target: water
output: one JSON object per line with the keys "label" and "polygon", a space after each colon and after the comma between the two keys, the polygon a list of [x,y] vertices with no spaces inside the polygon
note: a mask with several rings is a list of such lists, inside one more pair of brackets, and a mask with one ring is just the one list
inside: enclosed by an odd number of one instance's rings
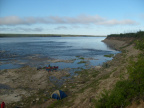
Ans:
{"label": "water", "polygon": [[[84,68],[91,66],[101,65],[102,63],[112,59],[113,58],[104,57],[104,55],[111,54],[115,54],[119,52],[109,48],[105,43],[101,42],[101,41],[105,39],[105,37],[15,37],[9,38],[11,37],[5,38],[0,38],[0,71],[1,69],[5,69],[18,68],[27,65],[33,66],[35,67],[40,66],[38,65],[44,66],[50,63],[52,65],[56,65],[60,67],[60,69],[67,68],[75,68],[82,67]],[[73,60],[73,62],[67,63],[65,62],[61,62],[53,63],[47,60],[55,60],[53,59],[69,60]],[[83,59],[88,62],[79,64],[77,63],[83,60],[79,58],[81,57],[85,58],[87,59]]]}

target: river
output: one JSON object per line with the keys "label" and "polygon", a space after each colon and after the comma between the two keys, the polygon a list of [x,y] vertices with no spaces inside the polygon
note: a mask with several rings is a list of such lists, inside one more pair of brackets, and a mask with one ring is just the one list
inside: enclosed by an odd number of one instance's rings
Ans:
{"label": "river", "polygon": [[[0,70],[5,69],[19,68],[24,66],[27,65],[35,67],[42,66],[47,66],[48,64],[55,65],[59,66],[60,69],[67,68],[74,68],[83,67],[83,68],[100,65],[105,62],[112,59],[112,57],[106,57],[103,55],[116,54],[120,52],[110,48],[107,45],[101,41],[107,37],[3,37],[5,38],[0,38]],[[51,62],[54,60],[60,60],[57,62]],[[86,63],[82,63],[81,61],[86,61]],[[68,62],[64,62],[66,61],[70,61]],[[64,60],[66,60],[65,61],[61,61]]]}

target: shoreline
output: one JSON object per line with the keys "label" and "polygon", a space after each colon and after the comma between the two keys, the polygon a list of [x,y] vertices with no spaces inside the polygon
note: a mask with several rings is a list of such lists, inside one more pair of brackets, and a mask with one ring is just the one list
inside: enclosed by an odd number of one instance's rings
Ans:
{"label": "shoreline", "polygon": [[[126,66],[127,65],[125,61],[128,57],[123,58],[124,55],[127,54],[127,56],[135,55],[139,53],[137,51],[133,52],[135,49],[131,45],[122,49],[122,47],[126,46],[127,44],[125,41],[113,40],[106,39],[102,42],[104,42],[110,46],[111,47],[112,46],[116,49],[121,51],[121,53],[117,54],[112,60],[105,63],[104,64],[102,67],[97,67],[89,69],[84,70],[81,72],[75,72],[79,75],[73,77],[73,79],[71,80],[67,80],[61,88],[64,92],[65,90],[67,94],[71,96],[76,95],[81,98],[73,98],[76,100],[73,100],[73,107],[78,107],[78,105],[79,105],[82,107],[91,105],[92,103],[87,101],[89,101],[89,99],[95,99],[100,93],[103,89],[111,89],[117,80],[119,80],[119,75],[122,74],[121,69],[126,73],[125,65]],[[26,103],[22,101],[19,102],[25,104],[22,106],[29,104],[34,107],[31,108],[39,108],[34,105],[39,101],[36,100],[40,100],[40,96],[38,94],[39,90],[40,91],[39,87],[44,91],[50,91],[51,88],[51,91],[51,92],[43,95],[46,95],[48,97],[53,90],[54,89],[56,89],[52,83],[49,82],[47,78],[51,73],[45,72],[44,70],[40,71],[36,71],[36,69],[28,67],[27,67],[27,70],[25,70],[26,68],[20,69],[14,69],[13,73],[8,71],[8,72],[5,77],[6,78],[10,78],[7,76],[13,76],[15,72],[18,73],[20,72],[18,71],[23,71],[25,72],[24,75],[18,76],[17,75],[16,79],[13,78],[12,80],[17,82],[27,74],[29,73],[27,72],[31,72],[28,78],[27,77],[27,82],[20,82],[19,81],[18,86],[14,85],[12,86],[18,89],[19,91],[14,90],[16,91],[15,92],[20,93],[15,95],[17,96],[11,95],[10,97],[18,98],[19,99],[18,102],[20,99],[24,99],[24,100],[30,97],[32,96],[30,95],[36,94],[36,97],[33,98],[35,99],[29,100],[33,102],[31,103]],[[41,105],[45,105],[46,104],[48,106],[52,104],[54,102],[47,104],[52,100],[49,98],[45,98],[47,99],[46,103],[44,100],[41,104]],[[35,87],[35,90],[28,95],[25,94],[25,91],[29,92],[30,90],[30,86],[31,86]],[[85,97],[81,95],[84,94],[85,94],[85,96],[89,98],[84,101],[85,102],[79,101]],[[36,77],[39,82],[39,83],[34,84]],[[88,86],[93,85],[93,82],[96,87],[97,88],[90,87]],[[93,89],[96,89],[95,93],[93,92],[89,92]],[[69,76],[69,75],[65,73],[62,75],[66,76]],[[14,105],[17,103],[13,102],[15,103],[13,103],[9,105]],[[69,101],[73,99],[68,98]],[[7,96],[6,95],[2,97],[4,98]],[[122,52],[125,50],[127,50],[126,52]],[[93,95],[93,93],[98,95]],[[85,103],[90,103],[88,105]],[[34,78],[32,81],[31,78]],[[23,90],[19,89],[22,88],[23,88]],[[20,85],[20,83],[22,84],[24,85]],[[10,92],[14,92],[14,91],[10,91]],[[122,64],[120,63],[125,62]],[[56,74],[60,72],[55,73]],[[43,78],[43,80],[40,79]],[[82,92],[79,91],[83,90],[82,91]],[[81,105],[80,105],[81,103],[83,104]],[[105,78],[108,77],[110,78]],[[30,83],[31,81],[31,85]],[[37,84],[37,88],[36,86]]]}
{"label": "shoreline", "polygon": [[98,36],[97,34],[97,36],[93,35],[78,35],[74,34],[76,35],[70,34],[0,34],[0,38],[11,37],[107,37],[105,36],[101,36],[103,35]]}

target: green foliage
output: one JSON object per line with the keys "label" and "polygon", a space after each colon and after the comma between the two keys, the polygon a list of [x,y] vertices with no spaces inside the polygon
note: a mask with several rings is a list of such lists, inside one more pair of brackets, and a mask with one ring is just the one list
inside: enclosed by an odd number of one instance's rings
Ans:
{"label": "green foliage", "polygon": [[144,31],[139,31],[136,33],[127,33],[121,34],[123,33],[119,34],[113,34],[107,36],[109,37],[134,37],[135,38],[144,37]]}
{"label": "green foliage", "polygon": [[137,89],[139,93],[140,93],[144,92],[144,58],[141,54],[138,58],[138,61],[136,62],[131,62],[131,64],[128,69],[129,74],[129,78],[133,83],[134,85],[135,83],[135,87],[136,85],[138,89]]}
{"label": "green foliage", "polygon": [[104,55],[104,57],[114,57],[114,54],[110,54],[108,55]]}
{"label": "green foliage", "polygon": [[84,60],[84,57],[83,57],[78,58]]}
{"label": "green foliage", "polygon": [[95,105],[96,105],[96,108],[118,108],[126,106],[132,101],[134,97],[140,97],[144,95],[143,92],[144,94],[144,56],[140,55],[137,62],[131,61],[130,60],[130,64],[127,68],[129,75],[129,79],[127,80],[121,80],[117,82],[113,90],[109,91],[105,91],[101,94],[101,98],[97,101]]}
{"label": "green foliage", "polygon": [[139,49],[140,50],[144,50],[144,38],[141,38],[141,40],[138,40],[134,43],[136,43],[135,48]]}
{"label": "green foliage", "polygon": [[81,61],[76,64],[88,63],[86,61]]}

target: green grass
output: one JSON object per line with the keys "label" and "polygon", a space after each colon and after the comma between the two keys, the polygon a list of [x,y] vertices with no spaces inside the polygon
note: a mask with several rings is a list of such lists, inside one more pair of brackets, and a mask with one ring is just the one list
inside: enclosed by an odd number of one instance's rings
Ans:
{"label": "green grass", "polygon": [[83,57],[78,58],[84,60],[84,57]]}
{"label": "green grass", "polygon": [[74,99],[74,98],[70,101],[68,103],[67,98],[67,97],[61,100],[57,100],[55,101],[49,106],[46,108],[58,108],[64,106],[64,105],[69,107],[73,105]]}
{"label": "green grass", "polygon": [[86,61],[81,61],[76,64],[88,63]]}
{"label": "green grass", "polygon": [[110,57],[110,58],[115,56],[113,55],[115,54],[111,54],[107,55],[104,55],[104,57]]}
{"label": "green grass", "polygon": [[78,56],[74,56],[77,57],[79,59],[84,60],[84,57]]}
{"label": "green grass", "polygon": [[142,38],[140,39],[142,40],[138,40],[134,42],[136,43],[135,48],[143,51],[144,51],[144,37]]}

